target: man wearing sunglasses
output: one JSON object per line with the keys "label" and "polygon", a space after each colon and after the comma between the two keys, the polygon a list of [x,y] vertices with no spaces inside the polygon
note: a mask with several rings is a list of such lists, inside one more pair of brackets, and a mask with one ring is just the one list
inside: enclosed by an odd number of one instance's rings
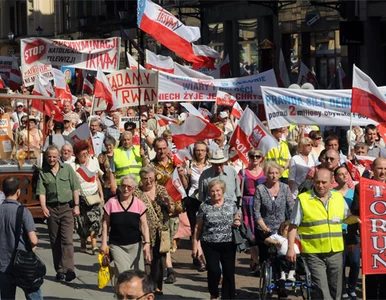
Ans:
{"label": "man wearing sunglasses", "polygon": [[130,270],[122,272],[118,277],[116,288],[116,298],[119,300],[127,300],[131,299],[142,300],[152,300],[155,298],[153,293],[154,285],[151,279],[147,276],[145,272],[138,270]]}

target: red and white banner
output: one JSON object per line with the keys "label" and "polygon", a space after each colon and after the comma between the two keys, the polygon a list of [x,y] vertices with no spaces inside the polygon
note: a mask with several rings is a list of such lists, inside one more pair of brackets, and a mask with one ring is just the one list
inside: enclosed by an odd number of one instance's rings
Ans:
{"label": "red and white banner", "polygon": [[91,95],[93,95],[94,91],[94,87],[92,83],[88,80],[85,78],[84,77],[83,86],[83,94],[85,93]]}
{"label": "red and white banner", "polygon": [[359,113],[377,122],[385,124],[386,122],[386,118],[385,114],[386,110],[386,98],[382,92],[380,91],[371,78],[354,65],[353,68],[352,100],[351,112]]}
{"label": "red and white banner", "polygon": [[137,20],[139,28],[150,35],[159,42],[181,57],[190,62],[194,62],[198,59],[193,51],[191,43],[198,40],[200,37],[200,27],[195,27],[185,26],[181,21],[172,14],[160,6],[155,4],[149,0],[138,0],[138,13]]}
{"label": "red and white banner", "polygon": [[13,57],[7,56],[0,56],[0,74],[4,74],[8,79],[10,76],[10,74],[12,66],[13,61]]}
{"label": "red and white banner", "polygon": [[279,69],[278,78],[278,86],[288,88],[290,84],[290,81],[286,63],[284,57],[282,50],[281,48],[280,51]]}
{"label": "red and white banner", "polygon": [[165,185],[165,187],[169,195],[173,200],[175,202],[181,200],[187,196],[185,190],[181,181],[178,173],[177,168],[175,168],[172,174],[172,175],[168,181]]}
{"label": "red and white banner", "polygon": [[[158,76],[157,71],[147,70],[140,70],[139,75],[137,70],[124,69],[110,74],[106,77],[111,88],[118,101],[117,108],[144,105],[149,105],[156,104],[158,99]],[[106,102],[101,98],[96,100],[94,106],[94,111],[106,110]],[[139,96],[138,85],[140,85],[140,98]],[[96,92],[94,92],[96,97],[97,97]]]}
{"label": "red and white banner", "polygon": [[215,64],[216,59],[220,57],[220,55],[217,51],[210,47],[206,45],[198,45],[192,44],[193,50],[195,54],[197,57],[197,61],[193,63],[193,68],[196,70],[200,68],[216,69]]}
{"label": "red and white banner", "polygon": [[168,73],[174,74],[174,62],[172,58],[168,56],[158,55],[157,55],[150,51],[146,49],[145,51],[146,59],[145,67],[149,70],[153,69],[162,71]]}
{"label": "red and white banner", "polygon": [[232,108],[231,115],[232,115],[236,118],[240,119],[242,116],[244,112],[239,103],[236,101],[233,106]]}
{"label": "red and white banner", "polygon": [[262,150],[264,157],[267,152],[274,148],[279,146],[279,145],[275,138],[271,135],[252,110],[248,108],[246,108],[234,131],[230,140],[229,144],[235,147],[238,153],[239,158],[244,162],[244,164],[248,165],[248,151],[252,148],[256,148]]}
{"label": "red and white banner", "polygon": [[170,130],[172,134],[175,145],[177,149],[182,149],[198,141],[206,139],[215,139],[221,137],[222,131],[218,128],[204,119],[202,116],[198,117],[190,114],[182,125],[169,124]]}
{"label": "red and white banner", "polygon": [[[50,117],[54,114],[54,120],[59,122],[63,122],[63,116],[61,110],[55,105],[54,100],[50,101],[48,100],[44,102],[40,100],[32,100],[32,107],[36,108],[39,111]],[[52,86],[50,82],[39,73],[37,74],[35,82],[33,91],[33,95],[38,95],[47,97],[51,97],[53,94]]]}
{"label": "red and white banner", "polygon": [[360,227],[362,263],[362,274],[386,274],[385,240],[384,228],[386,211],[386,184],[381,182],[364,178],[361,178],[359,183],[360,189],[360,216],[361,222]]}
{"label": "red and white banner", "polygon": [[92,138],[91,132],[89,128],[88,123],[83,123],[82,125],[78,127],[67,136],[63,137],[73,146],[76,142],[81,141],[86,141],[89,143],[90,147],[90,154],[94,154]]}
{"label": "red and white banner", "polygon": [[23,68],[23,66],[20,68],[23,81],[23,84],[27,87],[34,85],[35,78],[37,75],[39,73],[48,80],[53,80],[54,78],[53,72],[52,69],[53,69],[51,65],[46,65],[42,63],[38,62],[35,65],[29,69]]}
{"label": "red and white banner", "polygon": [[127,52],[126,53],[129,64],[129,69],[134,70],[138,70],[138,65],[140,68],[141,69],[146,69],[141,65]]}
{"label": "red and white banner", "polygon": [[315,76],[307,66],[302,62],[300,64],[298,79],[297,84],[301,85],[300,86],[307,82],[312,84],[316,89],[318,84],[317,81],[317,80]]}
{"label": "red and white banner", "polygon": [[216,104],[219,106],[228,106],[233,107],[236,102],[236,98],[235,98],[231,95],[225,92],[219,90],[217,91],[216,100]]}
{"label": "red and white banner", "polygon": [[106,103],[110,105],[111,106],[117,105],[118,103],[116,95],[113,91],[111,86],[101,68],[98,67],[97,75],[95,79],[95,83],[94,92],[95,97],[104,99]]}
{"label": "red and white banner", "polygon": [[73,96],[72,95],[69,87],[67,83],[64,75],[61,70],[55,69],[53,69],[54,79],[54,88],[56,97],[60,99],[63,103],[64,100],[72,101]]}
{"label": "red and white banner", "polygon": [[158,98],[160,102],[164,101],[168,102],[173,101],[190,101],[194,102],[201,101],[216,101],[217,91],[220,90],[230,94],[238,100],[236,101],[261,101],[261,86],[268,86],[277,87],[277,83],[274,71],[272,69],[261,73],[248,76],[235,78],[217,79],[206,80],[169,74],[160,71],[159,76],[159,89]]}
{"label": "red and white banner", "polygon": [[207,75],[203,73],[192,69],[186,66],[181,65],[175,62],[174,65],[174,74],[179,76],[195,78],[199,79],[210,80],[214,79],[214,77],[210,76]]}
{"label": "red and white banner", "polygon": [[33,38],[21,39],[21,69],[24,81],[27,86],[32,85],[37,72],[36,68],[40,65],[54,65],[93,70],[97,70],[98,66],[103,70],[111,72],[119,69],[120,45],[120,38],[116,37],[105,39],[73,40],[54,40],[38,37]]}
{"label": "red and white banner", "polygon": [[170,125],[168,124],[173,123],[178,125],[178,122],[175,120],[166,116],[161,115],[157,114],[154,114],[156,121],[157,119],[158,126],[162,127],[165,126]]}
{"label": "red and white banner", "polygon": [[21,82],[22,82],[21,78],[21,74],[17,59],[15,56],[13,59],[12,66],[9,79],[9,87],[14,91],[20,88]]}

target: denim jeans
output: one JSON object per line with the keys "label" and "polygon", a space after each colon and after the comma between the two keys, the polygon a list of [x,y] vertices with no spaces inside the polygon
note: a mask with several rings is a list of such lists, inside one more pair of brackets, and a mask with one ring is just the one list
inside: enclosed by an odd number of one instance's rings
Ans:
{"label": "denim jeans", "polygon": [[[4,273],[0,273],[0,299],[15,299],[16,293],[16,286],[13,281],[13,276],[9,274]],[[40,287],[39,289],[29,290],[25,290],[23,289],[25,296],[27,300],[42,300],[43,298],[42,293]]]}
{"label": "denim jeans", "polygon": [[[359,276],[360,268],[360,263],[361,253],[359,245],[359,238],[357,238],[357,244],[355,245],[346,245],[343,254],[343,264],[344,270],[346,265],[346,261],[348,261],[348,265],[350,268],[348,280],[347,282],[345,272],[343,272],[343,293],[347,292],[351,292],[355,291],[357,285],[357,281]],[[346,285],[347,283],[348,287],[346,289]]]}

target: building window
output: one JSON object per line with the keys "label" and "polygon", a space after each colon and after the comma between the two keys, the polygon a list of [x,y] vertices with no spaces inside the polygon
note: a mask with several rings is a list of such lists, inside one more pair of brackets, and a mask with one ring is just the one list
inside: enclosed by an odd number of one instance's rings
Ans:
{"label": "building window", "polygon": [[238,27],[239,35],[238,39],[239,51],[240,73],[242,75],[248,75],[256,73],[258,66],[258,50],[257,27],[257,19],[252,19],[248,20],[238,20]]}

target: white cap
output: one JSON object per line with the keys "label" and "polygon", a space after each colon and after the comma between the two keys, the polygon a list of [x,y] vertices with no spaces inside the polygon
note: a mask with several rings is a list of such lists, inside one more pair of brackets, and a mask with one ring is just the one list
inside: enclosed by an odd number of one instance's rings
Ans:
{"label": "white cap", "polygon": [[294,83],[295,84],[292,84],[287,88],[292,89],[300,89],[301,88],[298,84]]}
{"label": "white cap", "polygon": [[312,90],[314,90],[315,89],[313,85],[310,83],[304,83],[301,87],[301,89]]}
{"label": "white cap", "polygon": [[221,113],[220,111],[219,117],[225,119],[223,118],[228,118],[229,116],[229,115],[226,111],[222,111]]}
{"label": "white cap", "polygon": [[24,108],[24,104],[21,102],[17,102],[16,105],[16,107],[23,106]]}

